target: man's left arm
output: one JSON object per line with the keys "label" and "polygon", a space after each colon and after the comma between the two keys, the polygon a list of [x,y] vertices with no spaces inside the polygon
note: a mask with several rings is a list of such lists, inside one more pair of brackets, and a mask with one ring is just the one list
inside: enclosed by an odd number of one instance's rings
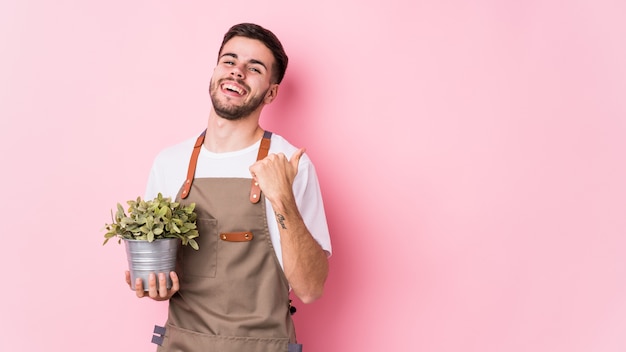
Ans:
{"label": "man's left arm", "polygon": [[308,230],[298,209],[293,191],[293,183],[298,170],[299,161],[305,149],[298,149],[289,160],[283,153],[269,155],[264,159],[257,162],[249,168],[253,177],[258,183],[260,188],[273,207],[280,234],[284,272],[295,295],[304,303],[310,303],[321,297],[328,272],[328,261],[326,253]]}

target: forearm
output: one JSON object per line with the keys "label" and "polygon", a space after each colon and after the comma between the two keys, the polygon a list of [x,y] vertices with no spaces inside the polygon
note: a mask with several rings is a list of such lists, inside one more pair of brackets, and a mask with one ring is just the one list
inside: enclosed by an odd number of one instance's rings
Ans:
{"label": "forearm", "polygon": [[328,272],[328,260],[325,252],[313,237],[306,227],[294,201],[290,200],[273,205],[280,235],[284,271],[294,293],[303,303],[310,303],[321,297]]}
{"label": "forearm", "polygon": [[298,171],[299,160],[304,152],[304,147],[295,152],[289,160],[282,153],[270,154],[262,160],[258,161],[250,167],[251,174],[271,204],[274,211],[279,230],[284,272],[295,295],[305,303],[310,303],[322,296],[325,281],[328,274],[328,262],[326,254],[308,230],[297,207],[293,191],[293,184]]}

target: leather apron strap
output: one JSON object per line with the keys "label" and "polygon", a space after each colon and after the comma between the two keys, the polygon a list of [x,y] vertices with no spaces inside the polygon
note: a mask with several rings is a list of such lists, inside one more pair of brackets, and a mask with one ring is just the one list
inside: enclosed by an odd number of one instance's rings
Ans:
{"label": "leather apron strap", "polygon": [[[257,157],[257,161],[264,159],[268,154],[270,145],[270,141],[272,132],[268,131],[264,131],[264,135],[261,141]],[[261,191],[257,182],[253,178],[252,181],[250,195],[250,201],[255,204],[259,202],[260,198]]]}
{"label": "leather apron strap", "polygon": [[[206,133],[206,128],[197,139],[193,149],[188,169],[187,176],[183,185],[181,196],[182,200],[188,197],[195,175],[197,160],[204,142]],[[270,143],[272,132],[268,131],[264,131],[263,137],[261,141],[257,157],[257,161],[264,159],[268,155],[269,151]],[[253,179],[251,184],[250,199],[251,203],[257,203],[260,199],[260,195],[261,191],[257,182]]]}

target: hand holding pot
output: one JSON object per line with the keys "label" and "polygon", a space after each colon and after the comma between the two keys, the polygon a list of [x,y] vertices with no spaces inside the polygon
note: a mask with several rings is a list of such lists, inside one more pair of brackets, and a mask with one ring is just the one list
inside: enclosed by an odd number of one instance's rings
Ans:
{"label": "hand holding pot", "polygon": [[[134,289],[138,298],[149,297],[157,301],[169,300],[179,289],[179,282],[177,274],[173,271],[171,271],[170,276],[172,283],[171,289],[167,290],[167,281],[164,273],[159,273],[158,286],[155,273],[151,273],[148,280],[148,290],[145,292],[141,278],[137,278],[134,285]],[[126,282],[132,290],[130,271],[126,271]]]}

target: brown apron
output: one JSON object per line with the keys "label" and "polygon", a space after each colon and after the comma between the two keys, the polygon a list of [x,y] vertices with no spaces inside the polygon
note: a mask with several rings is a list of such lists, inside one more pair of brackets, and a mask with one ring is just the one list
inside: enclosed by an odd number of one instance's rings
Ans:
{"label": "brown apron", "polygon": [[[276,255],[269,235],[264,198],[257,186],[250,178],[194,178],[196,161],[204,140],[204,132],[197,140],[190,162],[188,176],[176,199],[183,204],[196,203],[199,249],[194,250],[188,246],[182,246],[178,256],[177,273],[180,279],[180,290],[170,300],[166,328],[156,327],[153,342],[159,344],[158,352],[179,352],[205,351],[228,352],[246,352],[301,351],[301,345],[296,344],[294,325],[290,314],[289,285]],[[257,160],[263,159],[268,154],[271,132],[265,132]]]}

